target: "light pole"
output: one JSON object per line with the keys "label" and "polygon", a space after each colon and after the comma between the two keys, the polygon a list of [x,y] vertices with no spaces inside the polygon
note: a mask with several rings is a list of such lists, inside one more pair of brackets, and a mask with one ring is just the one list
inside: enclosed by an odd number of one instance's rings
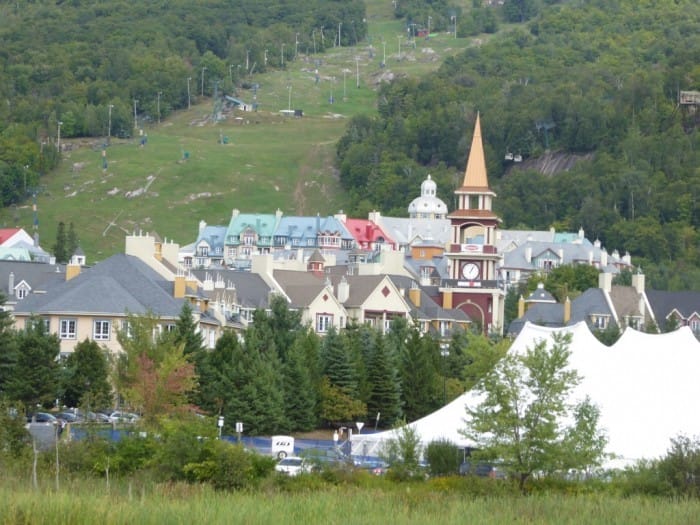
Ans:
{"label": "light pole", "polygon": [[457,16],[455,15],[454,14],[451,18],[453,22],[454,26],[454,38],[457,38]]}
{"label": "light pole", "polygon": [[356,87],[358,88],[360,87],[359,68],[359,57],[356,57]]}
{"label": "light pole", "polygon": [[201,72],[201,95],[203,98],[204,94],[204,73],[207,69],[207,67],[205,66],[203,66]]}
{"label": "light pole", "polygon": [[382,65],[385,65],[386,63],[386,41],[384,41],[382,42],[383,46],[383,58]]}
{"label": "light pole", "polygon": [[268,58],[268,51],[266,48],[264,51],[264,63],[265,67],[267,66]]}
{"label": "light pole", "polygon": [[312,32],[312,37],[314,53],[315,55],[317,51],[316,48],[315,33],[315,29],[313,29]]}
{"label": "light pole", "polygon": [[250,74],[249,73],[249,56],[250,50],[247,49],[246,52],[246,75]]}
{"label": "light pole", "polygon": [[57,124],[57,148],[60,156],[61,150],[61,146],[60,142],[61,138],[61,127],[63,123],[62,121],[58,121]]}
{"label": "light pole", "polygon": [[111,104],[108,107],[108,139],[107,143],[109,144],[111,140],[111,120],[112,110],[114,106],[115,105]]}
{"label": "light pole", "polygon": [[400,62],[401,58],[401,40],[402,36],[400,34],[398,37],[398,59]]}
{"label": "light pole", "polygon": [[188,109],[191,109],[191,96],[190,83],[192,79],[193,78],[189,77],[187,79],[187,87],[188,105]]}
{"label": "light pole", "polygon": [[329,100],[330,104],[333,104],[334,103],[333,92],[333,85],[335,77],[332,77],[329,79],[330,83],[330,96]]}
{"label": "light pole", "polygon": [[345,67],[343,70],[343,98],[345,101],[346,97],[346,74],[348,71]]}
{"label": "light pole", "polygon": [[297,60],[298,52],[298,46],[299,42],[298,40],[299,32],[295,33],[295,53],[294,57],[296,61]]}
{"label": "light pole", "polygon": [[285,45],[283,42],[281,45],[281,65],[283,68],[284,64],[284,51]]}
{"label": "light pole", "polygon": [[430,36],[430,28],[431,24],[432,16],[428,16],[428,31],[427,38],[431,37]]}
{"label": "light pole", "polygon": [[338,47],[342,46],[341,45],[341,32],[342,22],[339,22],[338,29]]}
{"label": "light pole", "polygon": [[233,87],[233,83],[232,68],[235,66],[233,65],[229,65],[229,73],[231,86]]}
{"label": "light pole", "polygon": [[137,104],[138,100],[136,99],[133,100],[134,108],[134,129],[136,129],[138,128],[137,119]]}
{"label": "light pole", "polygon": [[158,120],[158,124],[160,124],[161,115],[160,110],[160,100],[162,93],[162,91],[158,91],[157,94],[157,108]]}
{"label": "light pole", "polygon": [[291,111],[291,100],[292,86],[290,85],[288,85],[288,110]]}

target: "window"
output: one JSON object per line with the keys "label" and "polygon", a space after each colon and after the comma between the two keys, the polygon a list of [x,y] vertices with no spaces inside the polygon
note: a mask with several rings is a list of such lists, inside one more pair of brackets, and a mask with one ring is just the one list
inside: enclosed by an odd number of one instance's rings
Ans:
{"label": "window", "polygon": [[317,314],[316,319],[316,331],[319,333],[326,333],[329,329],[332,324],[333,320],[333,316],[329,314]]}
{"label": "window", "polygon": [[170,333],[174,332],[176,329],[176,324],[172,323],[168,323],[164,325],[163,328],[165,332]]}
{"label": "window", "polygon": [[131,338],[132,336],[132,328],[130,322],[127,320],[123,320],[121,324],[121,330],[126,337],[127,338]]}
{"label": "window", "polygon": [[688,324],[691,329],[694,333],[700,333],[700,319],[691,319]]}
{"label": "window", "polygon": [[111,326],[111,322],[107,320],[95,320],[93,324],[93,339],[102,341],[110,339]]}
{"label": "window", "polygon": [[28,291],[27,288],[23,287],[19,287],[16,291],[16,296],[19,300],[23,299],[28,295]]}
{"label": "window", "polygon": [[59,339],[77,339],[77,321],[74,319],[60,319],[59,326]]}

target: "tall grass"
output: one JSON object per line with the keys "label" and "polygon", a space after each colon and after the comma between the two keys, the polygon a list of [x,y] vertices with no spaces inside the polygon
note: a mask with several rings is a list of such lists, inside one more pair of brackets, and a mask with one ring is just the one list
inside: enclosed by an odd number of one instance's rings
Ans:
{"label": "tall grass", "polygon": [[441,483],[392,484],[383,482],[360,487],[327,485],[311,490],[305,480],[292,480],[283,492],[275,482],[257,493],[218,493],[205,486],[180,484],[151,484],[123,481],[112,484],[108,492],[104,480],[79,480],[63,484],[59,491],[47,486],[35,491],[26,483],[8,477],[0,482],[0,521],[4,524],[26,523],[39,524],[65,523],[76,524],[157,524],[224,523],[271,524],[298,523],[346,524],[471,523],[488,524],[513,523],[580,524],[614,523],[675,524],[696,523],[700,512],[700,501],[675,501],[638,497],[622,499],[606,494],[575,496],[542,494],[527,496],[508,495],[477,497]]}

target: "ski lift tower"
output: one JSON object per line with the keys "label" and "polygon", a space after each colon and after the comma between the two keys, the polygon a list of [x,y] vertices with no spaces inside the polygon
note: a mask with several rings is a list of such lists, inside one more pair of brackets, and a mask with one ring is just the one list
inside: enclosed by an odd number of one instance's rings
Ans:
{"label": "ski lift tower", "polygon": [[697,109],[698,105],[700,105],[700,91],[679,91],[679,105],[689,107],[690,112],[694,113]]}
{"label": "ski lift tower", "polygon": [[555,122],[549,121],[538,121],[534,124],[538,132],[544,130],[545,146],[546,150],[549,151],[548,131],[556,126]]}

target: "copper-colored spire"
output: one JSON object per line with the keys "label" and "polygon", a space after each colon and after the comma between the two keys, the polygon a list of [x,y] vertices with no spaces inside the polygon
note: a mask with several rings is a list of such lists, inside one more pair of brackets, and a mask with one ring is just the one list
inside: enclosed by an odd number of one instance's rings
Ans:
{"label": "copper-colored spire", "polygon": [[463,183],[463,187],[472,188],[482,188],[489,189],[482,139],[481,134],[480,117],[479,113],[477,113],[472,142],[464,178]]}

